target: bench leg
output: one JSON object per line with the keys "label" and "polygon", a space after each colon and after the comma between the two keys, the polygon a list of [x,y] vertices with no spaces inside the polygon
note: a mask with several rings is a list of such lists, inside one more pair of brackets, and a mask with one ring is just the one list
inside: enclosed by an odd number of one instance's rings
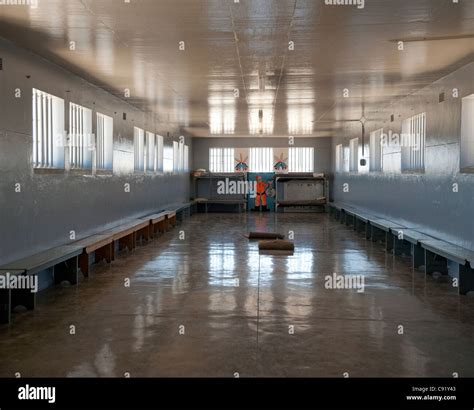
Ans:
{"label": "bench leg", "polygon": [[131,233],[131,234],[119,239],[119,251],[123,250],[123,249],[127,248],[130,253],[135,247],[135,233]]}
{"label": "bench leg", "polygon": [[30,289],[11,289],[11,309],[13,309],[17,306],[23,306],[29,310],[34,310],[36,305],[36,293],[32,293]]}
{"label": "bench leg", "polygon": [[361,221],[356,217],[354,217],[354,231],[358,233],[361,232],[362,226],[362,221]]}
{"label": "bench leg", "polygon": [[143,241],[148,242],[150,238],[150,235],[149,226],[146,227],[136,232],[137,241],[139,238],[140,240],[140,242],[143,246]]}
{"label": "bench leg", "polygon": [[79,267],[84,277],[88,277],[89,275],[89,255],[83,251],[83,252],[79,257]]}
{"label": "bench leg", "polygon": [[394,247],[394,235],[389,231],[385,233],[385,248],[387,252],[393,253]]}
{"label": "bench leg", "polygon": [[423,266],[425,262],[425,258],[424,249],[419,244],[415,245],[416,244],[411,244],[412,254],[412,265],[413,269],[417,269],[421,266]]}
{"label": "bench leg", "polygon": [[76,285],[78,282],[78,257],[73,257],[73,258],[58,264],[54,266],[54,278],[56,285],[64,281],[69,281],[71,285]]}
{"label": "bench leg", "polygon": [[10,323],[11,319],[11,309],[12,311],[11,302],[11,290],[9,289],[0,289],[0,324],[6,324]]}
{"label": "bench leg", "polygon": [[107,263],[113,262],[112,261],[113,257],[112,250],[112,244],[108,244],[100,248],[95,251],[95,263],[97,263],[105,259]]}
{"label": "bench leg", "polygon": [[155,233],[164,233],[166,229],[165,221],[164,220],[159,222],[155,225]]}
{"label": "bench leg", "polygon": [[474,291],[474,268],[472,268],[469,262],[463,266],[459,265],[459,284],[458,282],[459,290],[459,294],[466,295],[470,291]]}
{"label": "bench leg", "polygon": [[371,238],[372,242],[376,242],[380,241],[384,242],[385,240],[385,234],[386,232],[381,230],[376,227],[372,225],[371,226]]}
{"label": "bench leg", "polygon": [[431,274],[435,272],[438,272],[442,274],[448,274],[448,268],[447,259],[436,254],[426,249],[425,250],[425,274]]}
{"label": "bench leg", "polygon": [[119,245],[118,250],[121,251],[125,249],[126,248],[129,250],[127,251],[131,251],[130,246],[130,241],[128,236],[127,236],[119,239]]}
{"label": "bench leg", "polygon": [[113,248],[114,250],[114,243],[112,242],[104,247],[104,256],[107,263],[111,263],[113,261],[114,257]]}
{"label": "bench leg", "polygon": [[136,239],[136,245],[138,245],[139,240],[140,242],[140,244],[143,245],[144,237],[143,229],[140,230],[135,233]]}
{"label": "bench leg", "polygon": [[410,253],[411,248],[410,243],[404,240],[400,240],[396,235],[394,235],[393,252],[396,255],[400,255],[404,254],[409,255]]}

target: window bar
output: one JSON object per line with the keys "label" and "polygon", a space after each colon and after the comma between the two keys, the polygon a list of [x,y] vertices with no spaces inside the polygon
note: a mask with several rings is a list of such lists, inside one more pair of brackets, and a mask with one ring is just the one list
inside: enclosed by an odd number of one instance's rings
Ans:
{"label": "window bar", "polygon": [[47,133],[46,109],[46,95],[42,94],[42,131],[41,152],[41,166],[46,166],[45,159],[45,141]]}
{"label": "window bar", "polygon": [[75,142],[74,144],[75,136],[75,122],[76,124],[75,108],[73,104],[71,107],[72,124],[70,128],[71,132],[70,139],[70,165],[72,166],[74,165],[75,157]]}
{"label": "window bar", "polygon": [[33,89],[32,96],[32,123],[33,145],[33,163],[36,168],[37,164],[37,139],[38,137],[37,132],[37,117],[36,112],[37,108],[36,101],[36,93],[35,89]]}
{"label": "window bar", "polygon": [[71,143],[72,135],[72,126],[73,122],[72,113],[72,107],[73,106],[69,105],[69,133],[67,141],[69,146],[69,161],[71,164],[72,160],[72,147]]}
{"label": "window bar", "polygon": [[100,168],[103,169],[105,168],[105,117],[101,115],[99,121],[99,146],[100,164]]}
{"label": "window bar", "polygon": [[101,143],[100,139],[101,125],[101,116],[98,112],[96,115],[97,120],[96,123],[96,130],[95,141],[91,141],[94,145],[95,150],[94,153],[95,157],[96,169],[101,169],[101,151],[100,147]]}
{"label": "window bar", "polygon": [[50,166],[52,165],[51,160],[52,138],[52,111],[51,106],[52,100],[50,96],[48,96],[46,101],[47,105],[47,130],[48,132],[46,138],[47,143],[46,144],[46,163]]}
{"label": "window bar", "polygon": [[79,160],[79,167],[83,169],[84,161],[84,117],[85,109],[82,107],[80,107],[80,120],[79,125],[80,123],[79,144],[78,148]]}
{"label": "window bar", "polygon": [[102,144],[102,121],[103,119],[101,115],[97,114],[97,124],[96,135],[95,148],[96,164],[96,168],[99,169],[103,169]]}
{"label": "window bar", "polygon": [[70,128],[70,165],[74,167],[75,159],[75,134],[76,120],[75,109],[74,105],[70,105],[70,109],[72,120]]}
{"label": "window bar", "polygon": [[44,129],[42,147],[43,152],[43,156],[42,163],[43,161],[43,166],[48,166],[48,160],[47,156],[48,152],[48,119],[49,121],[48,112],[48,97],[46,94],[44,97],[44,101],[43,110],[44,108],[43,117],[43,125]]}
{"label": "window bar", "polygon": [[422,139],[420,148],[421,152],[421,161],[422,167],[424,170],[425,164],[425,155],[426,135],[426,113],[423,113],[422,116]]}
{"label": "window bar", "polygon": [[49,152],[49,133],[51,124],[50,123],[49,101],[50,98],[47,94],[45,97],[45,114],[44,112],[45,120],[45,132],[46,130],[44,137],[44,162],[45,166],[49,167],[49,160],[48,156]]}
{"label": "window bar", "polygon": [[419,144],[419,117],[417,114],[414,119],[414,157],[415,161],[414,168],[418,170],[419,154],[418,150]]}

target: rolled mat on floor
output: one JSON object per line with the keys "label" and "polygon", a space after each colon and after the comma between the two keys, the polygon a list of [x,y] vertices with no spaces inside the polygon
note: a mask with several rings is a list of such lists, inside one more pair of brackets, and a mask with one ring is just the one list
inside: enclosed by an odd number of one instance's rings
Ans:
{"label": "rolled mat on floor", "polygon": [[284,239],[284,235],[278,233],[266,232],[249,232],[247,236],[250,239]]}
{"label": "rolled mat on floor", "polygon": [[294,249],[294,243],[286,240],[261,240],[263,241],[259,241],[259,250],[278,250],[293,251]]}

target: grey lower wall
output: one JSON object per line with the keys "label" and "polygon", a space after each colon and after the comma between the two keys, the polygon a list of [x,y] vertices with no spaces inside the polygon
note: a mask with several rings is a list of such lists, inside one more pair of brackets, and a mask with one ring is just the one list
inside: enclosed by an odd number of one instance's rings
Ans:
{"label": "grey lower wall", "polygon": [[[43,59],[17,47],[6,41],[0,40],[0,55],[3,59],[3,69],[0,74],[0,265],[44,249],[69,242],[71,230],[79,238],[110,226],[117,225],[121,220],[154,212],[171,203],[187,201],[189,197],[189,178],[188,174],[172,175],[139,175],[119,166],[120,171],[108,176],[94,176],[65,172],[58,174],[39,174],[32,168],[32,88],[37,88],[65,99],[66,118],[70,101],[93,109],[93,132],[95,132],[95,113],[100,112],[114,118],[114,166],[132,159],[133,127],[138,126],[146,130],[164,135],[166,144],[182,135],[179,129],[128,104],[124,101]],[[192,168],[192,138],[185,138],[190,151],[190,165]],[[15,98],[15,89],[21,89],[21,98]],[[130,183],[131,192],[127,193],[124,188],[125,183]],[[125,111],[127,115],[126,121],[121,117]],[[19,184],[21,192],[15,191]]]}
{"label": "grey lower wall", "polygon": [[[243,148],[258,147],[288,147],[288,139],[284,138],[257,137],[239,138],[229,137],[217,138],[193,138],[193,163],[195,169],[201,168],[209,170],[209,148],[218,147]],[[314,156],[315,172],[327,173],[331,171],[331,138],[295,137],[294,142],[294,147],[314,147]]]}
{"label": "grey lower wall", "polygon": [[[384,162],[387,170],[383,172],[365,173],[335,173],[332,188],[333,195],[335,200],[359,206],[382,216],[397,218],[418,229],[474,251],[474,174],[461,173],[459,165],[460,159],[461,98],[474,93],[474,63],[471,63],[410,96],[394,102],[389,106],[380,108],[379,112],[367,114],[369,121],[367,125],[366,143],[370,132],[383,127],[385,132],[401,133],[401,120],[424,111],[427,116],[425,162],[425,172],[421,174],[408,174],[400,172],[400,148],[393,147],[384,154]],[[347,125],[339,138],[333,138],[332,158],[335,158],[335,148],[337,144],[349,145],[349,139],[361,136],[361,127],[356,123]],[[439,103],[439,93],[445,93],[445,101]],[[458,98],[453,97],[452,89],[458,89],[459,94]],[[458,192],[453,192],[453,184],[458,184]],[[345,193],[343,187],[347,182],[349,191]],[[390,122],[390,114],[394,114],[395,120]]]}

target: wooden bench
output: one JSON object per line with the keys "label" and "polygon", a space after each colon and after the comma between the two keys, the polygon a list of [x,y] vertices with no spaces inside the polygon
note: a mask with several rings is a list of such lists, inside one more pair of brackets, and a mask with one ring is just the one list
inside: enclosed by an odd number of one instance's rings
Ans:
{"label": "wooden bench", "polygon": [[402,223],[372,216],[363,212],[352,206],[333,202],[329,204],[330,213],[347,225],[353,224],[356,231],[360,230],[359,223],[366,226],[366,238],[376,242],[381,241],[385,243],[386,250],[391,252],[395,255],[409,254],[412,258],[412,266],[414,270],[424,266],[425,275],[435,273],[448,274],[448,261],[452,262],[458,276],[458,286],[460,295],[474,290],[474,251],[469,250],[432,237],[406,226]]}
{"label": "wooden bench", "polygon": [[166,228],[168,229],[177,225],[176,211],[166,211]]}
{"label": "wooden bench", "polygon": [[73,243],[70,245],[65,245],[50,249],[22,259],[3,265],[0,269],[9,271],[22,270],[27,275],[33,275],[51,268],[54,277],[54,282],[57,284],[67,280],[74,285],[78,283],[78,257],[82,252],[84,248]]}
{"label": "wooden bench", "polygon": [[330,214],[333,215],[336,220],[340,220],[341,216],[342,210],[341,206],[337,203],[334,202],[330,202],[329,205]]}
{"label": "wooden bench", "polygon": [[144,218],[141,219],[150,221],[149,222],[149,229],[150,237],[154,237],[159,233],[165,232],[167,229],[167,221],[166,223],[167,212],[165,211],[166,212],[162,212],[150,215]]}
{"label": "wooden bench", "polygon": [[136,246],[137,238],[141,235],[149,239],[150,231],[150,226],[148,220],[143,220],[139,219],[137,220],[131,221],[124,224],[116,227],[104,232],[104,235],[111,235],[114,242],[114,244],[112,247],[112,260],[115,259],[115,245],[115,241],[118,241],[118,250],[120,251],[126,248],[131,252]]}
{"label": "wooden bench", "polygon": [[355,218],[356,220],[355,210],[349,207],[342,207],[342,211],[343,221],[347,227],[348,226],[353,225],[354,228],[355,226]]}
{"label": "wooden bench", "polygon": [[470,291],[474,291],[474,269],[472,268],[473,256],[473,252],[461,247],[441,240],[433,239],[421,240],[421,245],[425,252],[425,274],[432,274],[438,272],[445,275],[449,273],[448,266],[448,261],[453,262],[456,266],[456,271],[454,272],[458,277],[458,293],[464,295]]}
{"label": "wooden bench", "polygon": [[80,246],[84,249],[79,257],[79,267],[85,277],[88,277],[89,271],[89,255],[95,252],[94,258],[94,262],[97,263],[105,259],[108,264],[114,259],[114,240],[112,234],[98,234],[85,238],[73,243],[76,245]]}
{"label": "wooden bench", "polygon": [[425,234],[412,229],[400,228],[402,229],[394,229],[393,233],[394,235],[394,240],[393,253],[396,255],[400,255],[404,253],[412,256],[412,268],[417,269],[425,264],[425,252],[421,245],[421,241],[435,239]]}
{"label": "wooden bench", "polygon": [[366,239],[370,239],[370,232],[371,234],[369,222],[372,217],[372,216],[364,212],[360,211],[354,211],[355,218],[354,223],[354,230],[359,233],[359,232],[363,232]]}
{"label": "wooden bench", "polygon": [[[10,323],[13,309],[17,306],[24,306],[26,309],[31,310],[35,308],[36,304],[36,293],[31,291],[31,289],[22,289],[6,287],[2,287],[0,290],[0,324],[6,324]],[[7,281],[8,275],[17,276],[25,275],[25,270],[8,270],[0,269],[0,275]]]}
{"label": "wooden bench", "polygon": [[408,228],[400,223],[399,223],[384,219],[379,218],[369,219],[370,231],[370,236],[372,241],[376,242],[380,239],[385,245],[385,250],[389,252],[393,252],[395,245],[395,239],[394,232]]}
{"label": "wooden bench", "polygon": [[168,207],[168,211],[172,211],[176,212],[176,214],[177,220],[181,221],[185,219],[185,217],[190,217],[195,210],[197,204],[197,200],[191,200],[193,201],[183,203],[175,204],[172,205]]}

